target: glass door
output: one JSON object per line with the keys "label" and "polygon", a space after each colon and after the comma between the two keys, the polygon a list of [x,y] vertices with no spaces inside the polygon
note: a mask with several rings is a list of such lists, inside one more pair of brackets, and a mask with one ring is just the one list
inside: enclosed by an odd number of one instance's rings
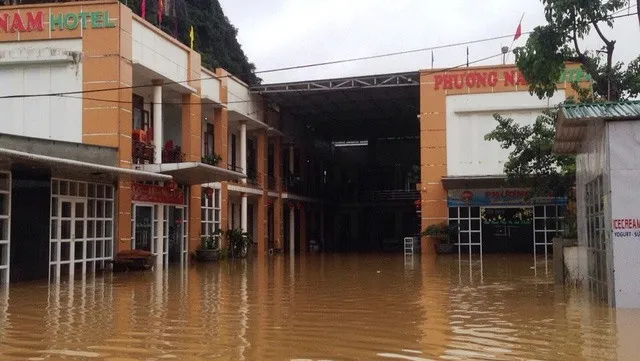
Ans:
{"label": "glass door", "polygon": [[54,276],[57,281],[63,275],[73,276],[76,268],[81,269],[83,273],[86,272],[86,200],[58,197],[56,204],[51,205],[54,212],[51,222],[50,257],[50,278]]}
{"label": "glass door", "polygon": [[134,238],[132,243],[132,249],[145,250],[154,253],[155,251],[155,246],[153,242],[153,206],[134,205]]}

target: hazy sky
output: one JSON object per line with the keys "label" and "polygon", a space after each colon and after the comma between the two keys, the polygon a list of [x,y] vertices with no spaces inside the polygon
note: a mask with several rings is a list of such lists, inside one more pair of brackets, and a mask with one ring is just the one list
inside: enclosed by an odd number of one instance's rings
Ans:
{"label": "hazy sky", "polygon": [[[541,0],[288,0],[220,0],[226,15],[239,30],[239,40],[250,61],[255,63],[258,71],[290,66],[359,57],[428,47],[515,33],[520,18],[524,12],[523,33],[545,22]],[[418,70],[431,67],[431,53],[429,51],[378,59],[259,75],[267,83]],[[608,30],[608,34],[617,41],[614,55],[616,60],[627,62],[640,54],[640,27],[636,16],[617,19],[614,30]],[[466,63],[466,45],[434,51],[435,67],[446,67]],[[511,38],[469,45],[470,61],[500,53],[501,45],[511,46]],[[598,45],[595,33],[583,47],[594,49]],[[496,64],[502,62],[501,58],[494,58],[480,64]],[[528,36],[524,35],[514,45],[524,45]]]}

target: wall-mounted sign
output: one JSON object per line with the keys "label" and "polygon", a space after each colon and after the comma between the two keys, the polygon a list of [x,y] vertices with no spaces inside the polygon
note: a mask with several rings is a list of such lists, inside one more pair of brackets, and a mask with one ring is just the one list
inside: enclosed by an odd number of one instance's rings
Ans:
{"label": "wall-mounted sign", "polygon": [[[445,89],[462,89],[466,87],[473,88],[477,88],[494,87],[498,85],[499,79],[499,71],[472,71],[467,73],[447,74],[434,75],[435,83],[434,90]],[[591,76],[580,68],[565,69],[558,80],[559,83],[570,82],[576,82],[591,81]],[[523,75],[517,70],[502,71],[503,79],[502,83],[505,87],[519,85],[524,86],[528,85]]]}
{"label": "wall-mounted sign", "polygon": [[180,189],[173,189],[166,187],[135,183],[132,186],[132,200],[140,202],[184,205],[184,192]]}
{"label": "wall-mounted sign", "polygon": [[[47,30],[55,31],[68,30],[73,30],[79,27],[83,29],[90,28],[112,28],[116,26],[116,23],[110,19],[108,11],[95,11],[93,12],[64,13],[50,14],[47,19],[48,23]],[[16,11],[0,13],[0,32],[11,33],[41,31],[45,31],[45,15],[43,11],[33,11],[19,12]]]}
{"label": "wall-mounted sign", "polygon": [[613,234],[615,239],[626,238],[640,238],[640,219],[630,218],[626,219],[613,219],[612,222]]}
{"label": "wall-mounted sign", "polygon": [[467,190],[461,189],[449,191],[447,200],[449,206],[490,206],[532,204],[540,204],[551,205],[549,204],[563,205],[567,205],[567,199],[563,197],[540,197],[530,198],[532,192],[528,189],[510,188],[498,189],[475,189]]}

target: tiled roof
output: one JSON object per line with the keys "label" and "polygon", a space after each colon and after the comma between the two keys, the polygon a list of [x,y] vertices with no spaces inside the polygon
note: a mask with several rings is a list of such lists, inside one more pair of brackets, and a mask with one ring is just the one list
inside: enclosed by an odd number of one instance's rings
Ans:
{"label": "tiled roof", "polygon": [[565,119],[573,120],[584,119],[608,119],[631,118],[640,118],[640,101],[623,101],[619,102],[606,102],[598,103],[578,104],[564,105],[560,108]]}

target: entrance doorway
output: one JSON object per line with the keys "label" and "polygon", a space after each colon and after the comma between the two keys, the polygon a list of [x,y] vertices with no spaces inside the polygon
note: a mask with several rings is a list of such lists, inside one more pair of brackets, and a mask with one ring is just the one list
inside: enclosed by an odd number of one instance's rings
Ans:
{"label": "entrance doorway", "polygon": [[483,241],[483,252],[490,253],[533,253],[533,207],[519,207],[497,208],[481,208],[482,231]]}
{"label": "entrance doorway", "polygon": [[185,262],[187,253],[187,229],[185,209],[187,207],[171,206],[165,206],[168,222],[168,243],[169,247],[168,252],[169,262],[176,263]]}
{"label": "entrance doorway", "polygon": [[153,252],[155,247],[152,243],[153,236],[153,206],[148,206],[134,205],[134,220],[135,228],[133,249],[143,250]]}
{"label": "entrance doorway", "polygon": [[104,261],[112,259],[113,247],[113,240],[114,190],[112,186],[74,181],[53,179],[51,183],[51,200],[49,270],[50,280],[58,281],[62,275],[72,276],[76,273],[92,272],[104,268]]}
{"label": "entrance doorway", "polygon": [[156,245],[158,240],[159,216],[160,209],[164,209],[163,220],[163,251],[161,256],[164,257],[163,263],[172,262],[184,262],[187,258],[187,224],[186,207],[182,206],[174,206],[166,205],[162,207],[159,205],[135,204],[133,213],[134,237],[132,244],[133,249],[145,250],[157,255]]}

